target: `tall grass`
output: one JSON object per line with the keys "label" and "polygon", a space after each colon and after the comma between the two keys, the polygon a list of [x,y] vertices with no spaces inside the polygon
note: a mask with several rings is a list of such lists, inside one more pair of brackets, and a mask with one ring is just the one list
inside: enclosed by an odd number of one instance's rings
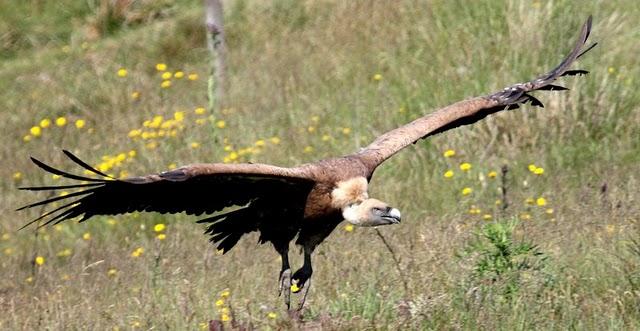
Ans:
{"label": "tall grass", "polygon": [[[238,0],[225,3],[229,56],[229,89],[223,110],[215,114],[195,110],[206,105],[207,54],[200,2],[140,2],[118,9],[91,2],[65,10],[49,4],[27,9],[20,1],[8,1],[1,11],[11,29],[1,37],[0,96],[2,103],[2,196],[0,300],[0,327],[8,329],[205,329],[207,321],[226,319],[260,328],[398,329],[631,329],[640,327],[640,297],[638,277],[640,134],[640,94],[636,93],[639,10],[634,1],[547,2],[491,1],[260,1]],[[15,230],[39,212],[17,213],[13,209],[37,198],[16,186],[63,182],[39,171],[29,160],[30,154],[70,171],[59,150],[65,148],[118,176],[146,174],[193,162],[262,162],[288,166],[355,151],[385,131],[454,101],[491,92],[551,68],[567,52],[579,26],[589,14],[594,14],[593,39],[601,43],[577,65],[592,72],[587,77],[567,78],[568,92],[540,95],[547,108],[528,108],[494,116],[478,124],[442,134],[408,148],[384,164],[373,177],[370,194],[403,210],[402,225],[380,228],[400,261],[398,266],[373,230],[338,228],[317,251],[313,284],[303,320],[289,319],[277,294],[278,257],[270,247],[256,245],[257,236],[251,234],[227,255],[220,257],[191,217],[148,214],[105,217],[43,229]],[[500,293],[500,279],[474,277],[482,248],[460,257],[488,224],[500,224],[515,219],[510,237],[514,247],[529,242],[546,257],[544,273],[515,270],[518,290],[507,296]],[[185,74],[163,89],[158,63]],[[499,190],[501,166],[507,165],[507,208]],[[531,163],[545,172],[537,175],[528,168]],[[459,170],[462,162],[472,163],[470,171]],[[457,152],[452,158],[441,155],[448,148]],[[161,223],[167,228],[157,233],[153,226]],[[54,122],[62,116],[67,122],[61,127]],[[43,265],[33,264],[36,256],[44,258]],[[442,175],[449,169],[456,174],[449,179]],[[473,190],[468,196],[460,193],[465,186]],[[39,137],[29,131],[40,126]],[[53,122],[42,129],[43,118]]]}

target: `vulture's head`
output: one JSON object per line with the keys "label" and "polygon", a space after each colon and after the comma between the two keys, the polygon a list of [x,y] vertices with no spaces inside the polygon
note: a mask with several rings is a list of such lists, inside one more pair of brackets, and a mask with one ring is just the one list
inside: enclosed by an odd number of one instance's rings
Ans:
{"label": "vulture's head", "polygon": [[346,221],[358,226],[376,226],[392,224],[398,224],[401,220],[401,214],[399,210],[391,207],[387,204],[376,199],[366,199],[361,202],[352,204],[343,209],[342,214]]}

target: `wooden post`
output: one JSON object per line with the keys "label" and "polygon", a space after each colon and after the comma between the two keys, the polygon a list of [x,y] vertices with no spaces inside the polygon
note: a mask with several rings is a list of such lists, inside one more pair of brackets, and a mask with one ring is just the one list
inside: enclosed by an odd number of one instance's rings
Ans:
{"label": "wooden post", "polygon": [[222,104],[224,95],[224,89],[226,78],[226,48],[224,36],[223,19],[223,7],[220,0],[205,0],[205,19],[207,35],[207,42],[208,48],[211,54],[211,71],[208,80],[208,87],[209,111],[213,112]]}

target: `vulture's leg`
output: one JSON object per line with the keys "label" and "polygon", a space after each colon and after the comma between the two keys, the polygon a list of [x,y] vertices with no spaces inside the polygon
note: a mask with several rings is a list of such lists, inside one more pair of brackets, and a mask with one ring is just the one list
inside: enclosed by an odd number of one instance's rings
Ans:
{"label": "vulture's leg", "polygon": [[299,292],[300,290],[304,290],[303,296],[297,309],[300,310],[303,308],[311,283],[310,281],[313,271],[311,263],[311,255],[313,248],[304,245],[304,262],[302,267],[293,274],[292,279],[292,283],[291,290],[295,293]]}
{"label": "vulture's leg", "polygon": [[279,285],[278,296],[281,296],[284,290],[284,300],[288,311],[290,308],[290,304],[291,282],[291,271],[288,256],[288,246],[280,249],[276,248],[281,257],[282,263],[282,268],[280,272],[279,279]]}

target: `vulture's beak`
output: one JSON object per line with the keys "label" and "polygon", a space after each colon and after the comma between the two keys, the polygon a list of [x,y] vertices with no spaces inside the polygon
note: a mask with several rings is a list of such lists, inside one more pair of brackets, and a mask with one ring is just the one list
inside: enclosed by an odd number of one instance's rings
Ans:
{"label": "vulture's beak", "polygon": [[381,217],[386,220],[391,224],[397,224],[401,222],[401,214],[399,210],[395,208],[390,208],[390,206],[387,210],[386,214]]}

